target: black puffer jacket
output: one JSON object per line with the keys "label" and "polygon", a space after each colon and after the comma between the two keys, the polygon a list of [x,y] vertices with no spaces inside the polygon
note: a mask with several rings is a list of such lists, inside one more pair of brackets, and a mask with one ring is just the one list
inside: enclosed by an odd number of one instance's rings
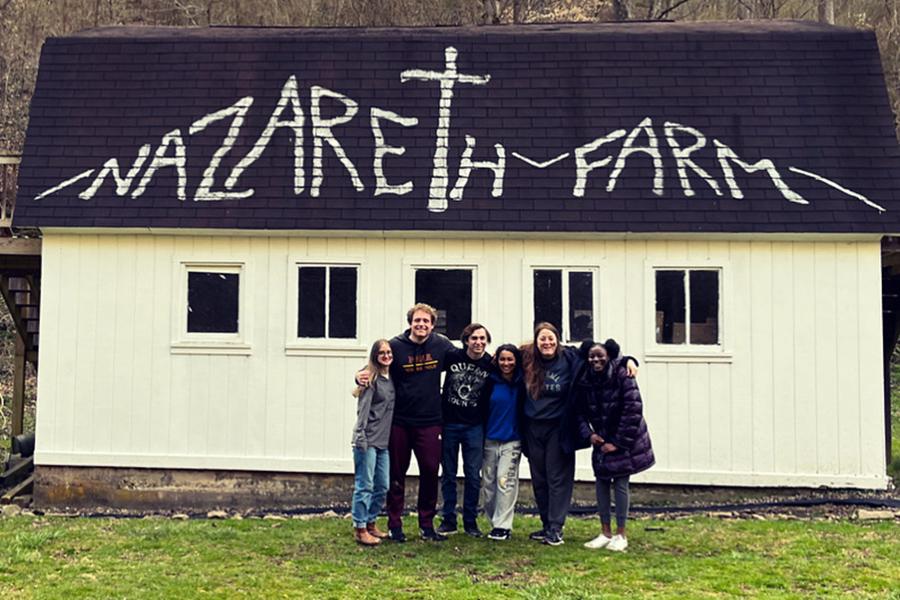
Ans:
{"label": "black puffer jacket", "polygon": [[595,476],[601,480],[635,474],[653,466],[655,459],[647,426],[642,413],[642,400],[635,378],[628,378],[623,360],[609,361],[603,372],[595,377],[588,364],[582,368],[574,384],[574,404],[577,416],[579,430],[582,440],[588,441],[592,433],[597,433],[606,441],[618,447],[615,452],[603,454],[597,446],[593,448],[592,463]]}

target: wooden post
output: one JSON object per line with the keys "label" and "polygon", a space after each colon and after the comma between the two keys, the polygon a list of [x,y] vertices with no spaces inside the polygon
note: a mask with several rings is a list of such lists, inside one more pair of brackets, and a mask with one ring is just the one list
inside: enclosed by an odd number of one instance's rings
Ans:
{"label": "wooden post", "polygon": [[11,409],[11,437],[22,434],[23,432],[26,360],[26,348],[21,336],[16,334],[15,339],[14,380],[12,404]]}

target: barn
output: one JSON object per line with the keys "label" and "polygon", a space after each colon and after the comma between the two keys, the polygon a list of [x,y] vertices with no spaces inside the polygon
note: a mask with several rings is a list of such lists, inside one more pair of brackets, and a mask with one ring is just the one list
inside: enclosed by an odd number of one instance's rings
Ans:
{"label": "barn", "polygon": [[[348,438],[355,414],[350,381],[373,339],[401,331],[407,306],[423,300],[439,308],[438,329],[453,337],[472,319],[487,324],[496,342],[528,340],[536,320],[558,323],[567,342],[612,336],[643,363],[639,379],[659,461],[638,482],[711,486],[885,488],[889,443],[884,366],[897,335],[881,291],[894,285],[885,239],[900,232],[900,157],[874,33],[805,22],[578,24],[412,29],[101,28],[47,41],[43,49],[19,180],[14,226],[40,228],[42,237],[35,497],[43,505],[107,504],[117,506],[222,503],[312,503],[329,480],[353,472]],[[579,458],[577,478],[591,480],[587,454]]]}

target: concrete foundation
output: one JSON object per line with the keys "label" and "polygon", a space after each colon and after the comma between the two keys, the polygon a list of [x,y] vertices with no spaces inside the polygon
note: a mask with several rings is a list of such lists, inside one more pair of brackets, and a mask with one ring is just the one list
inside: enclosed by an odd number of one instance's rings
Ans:
{"label": "concrete foundation", "polygon": [[[343,475],[234,471],[142,469],[127,468],[39,466],[35,467],[34,508],[56,510],[111,510],[147,512],[196,512],[217,509],[240,512],[290,512],[329,508],[348,508],[352,494],[353,476]],[[874,494],[860,491],[792,488],[737,488],[646,485],[632,486],[632,506],[636,508],[733,504],[808,499],[865,498]],[[577,482],[574,491],[573,510],[586,509],[596,505],[594,483]],[[523,510],[534,509],[534,501],[529,480],[521,484],[518,507]],[[408,477],[406,491],[407,508],[414,511],[419,479]],[[462,479],[458,497],[462,498]]]}

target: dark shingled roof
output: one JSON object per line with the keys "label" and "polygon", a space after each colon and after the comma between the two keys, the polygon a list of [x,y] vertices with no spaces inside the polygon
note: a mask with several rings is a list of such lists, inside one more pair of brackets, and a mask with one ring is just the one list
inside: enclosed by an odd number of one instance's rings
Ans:
{"label": "dark shingled roof", "polygon": [[[151,28],[105,28],[48,40],[43,49],[19,181],[15,226],[291,229],[460,230],[610,232],[827,232],[900,233],[900,158],[874,33],[803,22],[587,24],[410,29]],[[459,79],[444,101],[447,162],[435,161],[442,95],[438,80],[423,81],[413,70],[443,72],[450,68],[447,48],[455,48]],[[386,185],[409,183],[405,195],[378,188],[375,164],[381,163]],[[284,124],[270,138],[260,139],[282,95],[284,107],[275,119]],[[119,172],[95,186],[109,159],[116,159]],[[374,139],[372,116],[380,117],[381,146]],[[463,193],[452,193],[465,177],[467,163],[472,169]],[[499,152],[506,156],[502,179],[496,172]],[[321,107],[320,116],[311,110],[314,89]],[[745,167],[764,160],[766,168],[749,173]],[[475,144],[466,162],[467,135]],[[298,98],[304,125],[292,106]],[[295,80],[297,93],[281,91]]]}

